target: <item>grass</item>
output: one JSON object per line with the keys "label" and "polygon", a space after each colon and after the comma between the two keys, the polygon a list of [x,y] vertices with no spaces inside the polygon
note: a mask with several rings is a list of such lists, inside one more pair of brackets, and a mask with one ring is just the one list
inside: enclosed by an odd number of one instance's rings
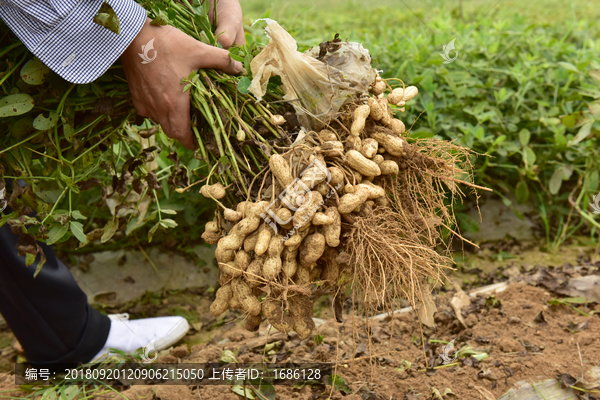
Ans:
{"label": "grass", "polygon": [[[376,43],[383,41],[382,34],[400,37],[409,36],[416,31],[429,30],[446,35],[451,39],[456,32],[453,27],[453,19],[459,16],[458,0],[447,1],[441,0],[381,0],[376,2],[331,0],[327,1],[308,0],[300,2],[281,0],[245,0],[242,5],[247,21],[252,22],[260,18],[268,17],[279,21],[301,43],[314,44],[313,39],[320,40],[327,39],[337,31],[344,37],[359,41],[370,40]],[[525,2],[518,0],[464,0],[463,5],[463,14],[466,22],[475,22],[488,13],[496,19],[510,18],[516,15],[525,16],[530,23],[557,23],[563,25],[568,21],[575,22],[584,20],[593,21],[600,17],[600,9],[591,2],[584,0],[565,1],[557,0],[534,0]],[[439,16],[445,16],[448,22],[447,26],[431,26],[430,22]]]}

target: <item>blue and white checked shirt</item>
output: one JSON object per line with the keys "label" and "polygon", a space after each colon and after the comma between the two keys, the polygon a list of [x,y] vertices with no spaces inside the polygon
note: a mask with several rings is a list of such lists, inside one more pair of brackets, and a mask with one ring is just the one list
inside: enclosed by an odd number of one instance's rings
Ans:
{"label": "blue and white checked shirt", "polygon": [[68,81],[74,83],[88,83],[102,75],[126,49],[141,29],[146,19],[146,10],[133,0],[108,0],[109,5],[113,8],[119,19],[122,32],[118,35],[92,21],[104,0],[0,0],[0,17],[27,47],[30,51],[50,68]]}

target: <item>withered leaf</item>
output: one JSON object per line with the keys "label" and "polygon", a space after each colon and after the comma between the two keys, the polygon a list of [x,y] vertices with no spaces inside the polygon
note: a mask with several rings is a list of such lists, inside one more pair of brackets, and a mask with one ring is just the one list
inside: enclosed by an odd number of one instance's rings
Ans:
{"label": "withered leaf", "polygon": [[144,186],[144,185],[140,176],[132,181],[132,186],[133,190],[139,194],[142,194]]}
{"label": "withered leaf", "polygon": [[94,187],[99,186],[101,182],[99,179],[95,178],[91,178],[85,181],[79,182],[77,184],[82,191],[89,190],[93,188]]}
{"label": "withered leaf", "polygon": [[343,321],[343,293],[338,293],[335,297],[333,302],[334,314],[336,319],[338,323],[342,323]]}
{"label": "withered leaf", "polygon": [[150,171],[146,177],[145,178],[147,183],[150,190],[153,190],[162,188],[162,186],[158,180],[157,177],[156,173],[154,171]]}
{"label": "withered leaf", "polygon": [[112,112],[114,106],[113,104],[113,100],[109,98],[99,98],[96,102],[93,112],[106,115],[110,115]]}
{"label": "withered leaf", "polygon": [[38,247],[36,242],[33,236],[25,233],[21,233],[17,242],[16,248],[17,248],[19,256],[24,256],[27,254],[37,255],[38,251]]}
{"label": "withered leaf", "polygon": [[541,311],[534,317],[533,321],[543,326],[547,325],[547,322],[543,313],[543,311]]}
{"label": "withered leaf", "polygon": [[98,228],[91,231],[86,234],[87,242],[88,243],[92,243],[90,242],[100,239],[102,236],[104,231],[102,228]]}
{"label": "withered leaf", "polygon": [[144,162],[138,159],[133,159],[133,161],[128,165],[127,170],[129,173],[133,173],[137,167],[141,166],[143,163]]}

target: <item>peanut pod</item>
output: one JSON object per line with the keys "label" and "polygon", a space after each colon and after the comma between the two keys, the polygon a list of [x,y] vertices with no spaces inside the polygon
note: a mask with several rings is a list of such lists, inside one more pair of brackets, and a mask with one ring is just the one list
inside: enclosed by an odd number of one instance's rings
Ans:
{"label": "peanut pod", "polygon": [[336,207],[330,207],[325,211],[325,215],[332,217],[334,223],[323,226],[323,230],[327,245],[331,247],[335,247],[339,246],[340,242],[341,226],[341,215]]}
{"label": "peanut pod", "polygon": [[269,163],[270,169],[280,185],[284,188],[288,187],[293,181],[289,164],[283,156],[276,154],[272,154],[269,159]]}
{"label": "peanut pod", "polygon": [[294,228],[301,230],[306,227],[310,224],[314,215],[318,210],[323,202],[323,197],[318,191],[312,191],[306,195],[307,199],[305,201],[298,209],[295,213],[293,219]]}
{"label": "peanut pod", "polygon": [[322,256],[325,249],[326,241],[325,236],[320,233],[314,233],[306,238],[303,242],[300,247],[299,258],[300,264],[305,267],[313,268],[317,260]]}
{"label": "peanut pod", "polygon": [[290,315],[293,320],[293,328],[298,334],[301,340],[308,339],[316,326],[312,318],[312,304],[308,296],[298,295],[296,296],[292,296],[288,298]]}
{"label": "peanut pod", "polygon": [[210,311],[213,316],[217,317],[227,310],[229,306],[229,302],[233,295],[232,286],[229,284],[220,287],[216,293],[216,297],[210,307]]}
{"label": "peanut pod", "polygon": [[354,119],[350,130],[352,135],[357,136],[363,131],[365,124],[366,119],[370,114],[370,109],[368,105],[361,105],[355,109],[354,114]]}
{"label": "peanut pod", "polygon": [[209,185],[205,185],[200,188],[200,192],[203,196],[207,198],[211,198],[211,197],[218,200],[224,198],[226,195],[226,191],[224,187],[221,183],[215,183],[217,184]]}
{"label": "peanut pod", "polygon": [[362,141],[362,146],[360,152],[363,156],[369,159],[373,158],[377,153],[378,149],[378,144],[376,140],[371,138],[367,138]]}
{"label": "peanut pod", "polygon": [[379,176],[381,173],[379,166],[374,162],[366,158],[362,154],[355,150],[351,150],[346,153],[345,158],[346,164],[357,171],[364,176]]}
{"label": "peanut pod", "polygon": [[253,295],[251,288],[241,278],[237,278],[232,281],[232,290],[234,294],[239,300],[242,306],[243,310],[247,312],[251,315],[255,316],[259,314],[261,310],[261,304],[257,297]]}
{"label": "peanut pod", "polygon": [[291,317],[285,314],[283,310],[281,302],[271,299],[265,299],[262,303],[262,311],[264,315],[270,324],[276,329],[283,333],[287,333],[291,331],[293,327],[294,322]]}
{"label": "peanut pod", "polygon": [[378,141],[381,146],[390,154],[393,156],[401,156],[404,154],[403,143],[404,145],[403,139],[396,136],[380,132],[371,133],[371,137]]}

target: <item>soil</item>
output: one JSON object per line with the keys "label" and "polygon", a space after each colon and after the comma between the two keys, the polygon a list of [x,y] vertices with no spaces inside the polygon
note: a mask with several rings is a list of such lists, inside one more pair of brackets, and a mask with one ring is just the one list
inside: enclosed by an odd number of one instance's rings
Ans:
{"label": "soil", "polygon": [[[346,316],[344,322],[327,321],[317,329],[316,334],[322,336],[322,342],[317,345],[318,337],[301,341],[294,332],[287,337],[274,330],[267,334],[265,322],[255,334],[243,330],[243,320],[229,325],[230,330],[221,329],[209,343],[177,347],[156,361],[170,363],[217,362],[222,352],[228,350],[236,351],[238,362],[298,362],[315,361],[336,363],[338,374],[348,386],[340,385],[334,390],[329,386],[292,388],[288,386],[276,386],[277,399],[343,399],[352,400],[453,398],[466,399],[496,399],[522,380],[538,381],[564,374],[580,377],[582,372],[600,364],[600,315],[585,316],[567,306],[550,306],[547,301],[556,296],[543,288],[517,282],[491,298],[477,297],[463,314],[467,328],[460,324],[449,304],[450,295],[437,297],[436,331],[424,327],[423,333],[413,313],[399,314],[381,321],[372,321],[367,328],[363,320]],[[181,386],[134,386],[120,393],[129,399],[153,398],[166,400],[205,399],[240,399],[228,386],[193,387]],[[442,365],[442,343],[429,343],[433,339],[453,342],[457,350],[468,344],[478,351],[484,351],[490,356],[479,363],[474,357],[460,358],[457,365]],[[0,373],[0,391],[11,389],[13,378]],[[577,307],[584,312],[600,311],[600,304]],[[434,388],[441,393],[454,393],[432,398]],[[274,344],[265,355],[265,344]],[[25,394],[13,393],[14,398]],[[113,398],[122,398],[113,393]]]}

